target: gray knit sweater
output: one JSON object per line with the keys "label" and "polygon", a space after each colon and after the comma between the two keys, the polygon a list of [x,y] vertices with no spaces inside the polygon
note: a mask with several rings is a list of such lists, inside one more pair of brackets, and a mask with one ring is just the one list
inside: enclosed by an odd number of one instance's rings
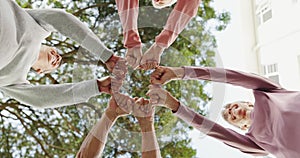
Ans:
{"label": "gray knit sweater", "polygon": [[52,85],[31,85],[26,78],[29,71],[32,66],[38,58],[41,42],[52,32],[56,31],[72,39],[95,55],[95,57],[103,62],[105,62],[112,56],[113,52],[104,46],[102,42],[98,38],[88,27],[71,14],[59,9],[32,9],[26,10],[20,7],[14,2],[10,0],[0,0],[0,86],[0,90],[10,96],[25,104],[39,108],[51,108],[74,104],[83,102],[99,93],[96,80],[91,80],[75,83]]}

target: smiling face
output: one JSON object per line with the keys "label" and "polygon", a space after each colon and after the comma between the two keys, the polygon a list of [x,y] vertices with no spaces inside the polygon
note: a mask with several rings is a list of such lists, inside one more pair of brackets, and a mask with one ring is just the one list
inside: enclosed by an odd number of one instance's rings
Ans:
{"label": "smiling face", "polygon": [[152,0],[152,5],[156,8],[160,9],[165,7],[173,5],[175,3],[176,3],[177,0]]}
{"label": "smiling face", "polygon": [[49,73],[54,70],[58,68],[61,62],[62,58],[57,52],[57,51],[54,47],[50,47],[48,46],[42,45],[40,51],[38,59],[32,67],[35,70],[39,73]]}
{"label": "smiling face", "polygon": [[253,110],[253,104],[252,104],[248,102],[235,102],[233,103],[227,104],[222,112],[223,116],[224,119],[229,123],[235,126],[244,130],[248,129],[251,125],[252,122],[250,118],[251,111]]}

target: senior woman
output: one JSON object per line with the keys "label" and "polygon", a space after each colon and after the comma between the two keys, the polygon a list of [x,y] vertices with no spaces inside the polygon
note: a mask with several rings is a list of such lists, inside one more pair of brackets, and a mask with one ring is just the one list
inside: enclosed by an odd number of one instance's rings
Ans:
{"label": "senior woman", "polygon": [[42,85],[32,85],[27,80],[27,74],[31,68],[40,73],[45,73],[53,71],[60,65],[61,57],[57,52],[55,48],[41,45],[42,41],[52,32],[56,31],[72,39],[95,55],[95,57],[103,62],[110,70],[115,69],[115,64],[120,70],[114,71],[119,75],[126,72],[125,60],[113,55],[112,51],[108,49],[88,27],[71,14],[67,13],[63,10],[57,9],[24,9],[19,6],[12,0],[1,0],[0,5],[0,91],[16,99],[22,103],[38,108],[52,108],[84,102],[91,97],[100,94],[101,92],[110,93],[111,78],[107,78],[100,80],[95,79],[72,84]]}
{"label": "senior woman", "polygon": [[229,123],[244,130],[248,129],[248,132],[244,135],[238,133],[233,130],[225,128],[218,124],[209,120],[183,105],[166,91],[157,86],[152,86],[148,94],[151,98],[150,102],[157,104],[162,104],[173,110],[178,117],[189,123],[197,129],[204,132],[208,135],[217,139],[232,147],[239,149],[241,151],[255,156],[271,154],[279,158],[284,158],[299,157],[300,153],[300,127],[296,122],[300,117],[300,92],[287,90],[266,78],[254,74],[220,68],[204,67],[184,67],[180,68],[164,67],[159,67],[151,76],[151,82],[154,84],[163,84],[173,79],[208,80],[212,81],[228,83],[253,90],[255,101],[254,105],[248,102],[235,102],[226,105],[222,115]]}

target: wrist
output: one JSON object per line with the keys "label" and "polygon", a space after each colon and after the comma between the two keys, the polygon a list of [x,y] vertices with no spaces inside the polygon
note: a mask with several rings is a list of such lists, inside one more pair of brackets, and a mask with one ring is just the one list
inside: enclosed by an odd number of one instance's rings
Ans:
{"label": "wrist", "polygon": [[173,112],[177,112],[180,105],[180,102],[175,98],[169,94],[168,93],[166,103],[167,107],[173,111]]}
{"label": "wrist", "polygon": [[114,62],[115,63],[118,59],[120,57],[113,55],[107,60],[106,64],[107,63]]}
{"label": "wrist", "polygon": [[137,117],[138,122],[140,127],[142,131],[150,131],[154,129],[154,125],[153,118],[149,117]]}
{"label": "wrist", "polygon": [[162,54],[165,48],[165,47],[156,43],[155,42],[152,46],[153,51],[158,53],[160,56]]}
{"label": "wrist", "polygon": [[97,80],[97,84],[98,90],[101,94],[102,89],[101,91],[101,84],[103,82],[98,79]]}
{"label": "wrist", "polygon": [[173,67],[175,68],[170,68],[176,76],[176,78],[178,78],[182,79],[183,78],[185,73],[184,68],[180,67]]}
{"label": "wrist", "polygon": [[119,116],[118,115],[115,111],[108,109],[106,110],[105,110],[104,114],[105,112],[105,114],[112,122],[116,120]]}
{"label": "wrist", "polygon": [[154,124],[152,122],[150,123],[151,122],[147,123],[139,124],[142,132],[156,131],[154,129]]}
{"label": "wrist", "polygon": [[180,104],[180,102],[178,101],[172,105],[171,109],[173,113],[176,113],[178,111]]}

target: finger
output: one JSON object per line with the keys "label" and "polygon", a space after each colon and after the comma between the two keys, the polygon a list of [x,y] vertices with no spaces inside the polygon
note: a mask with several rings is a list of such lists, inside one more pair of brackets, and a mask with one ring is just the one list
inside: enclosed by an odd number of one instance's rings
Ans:
{"label": "finger", "polygon": [[152,90],[149,90],[146,94],[146,96],[150,96],[152,94]]}
{"label": "finger", "polygon": [[128,58],[126,58],[128,62],[129,65],[134,69],[135,69],[139,66],[140,62],[140,57],[128,56],[126,57]]}
{"label": "finger", "polygon": [[158,62],[155,60],[151,60],[147,62],[148,66],[149,69],[153,69],[157,67],[158,67]]}
{"label": "finger", "polygon": [[118,76],[123,75],[124,75],[125,72],[121,71],[123,70],[118,69],[114,69],[113,72],[113,74],[117,75],[115,76],[120,75]]}
{"label": "finger", "polygon": [[135,102],[136,104],[141,105],[143,104],[143,98],[140,98],[136,101]]}
{"label": "finger", "polygon": [[149,95],[150,99],[150,103],[151,101],[152,100],[159,100],[160,98],[158,94],[156,93],[151,94]]}
{"label": "finger", "polygon": [[144,99],[144,104],[146,105],[150,103],[150,100],[148,99]]}
{"label": "finger", "polygon": [[156,94],[156,90],[152,88],[149,86],[149,89],[147,93],[146,94],[147,96],[151,96],[152,94]]}
{"label": "finger", "polygon": [[123,80],[126,76],[126,72],[124,72],[120,70],[116,70],[114,69],[113,73],[118,80]]}
{"label": "finger", "polygon": [[141,98],[141,100],[140,100],[142,105],[146,105],[147,104],[147,100],[145,98]]}
{"label": "finger", "polygon": [[150,99],[150,103],[153,104],[158,104],[159,102],[159,98],[155,97],[153,97]]}
{"label": "finger", "polygon": [[125,66],[127,66],[127,60],[124,59],[119,61],[116,63],[117,68]]}
{"label": "finger", "polygon": [[159,71],[155,70],[156,71],[152,72],[153,73],[149,76],[153,77],[158,78],[164,74]]}
{"label": "finger", "polygon": [[163,82],[161,80],[157,79],[152,79],[150,80],[151,84],[163,84]]}
{"label": "finger", "polygon": [[135,58],[131,56],[127,56],[129,57],[126,57],[126,59],[129,65],[133,67],[133,65],[137,64],[136,63],[136,58]]}
{"label": "finger", "polygon": [[164,74],[158,74],[153,76],[155,79],[160,80],[163,75]]}
{"label": "finger", "polygon": [[140,64],[140,68],[144,70],[147,70],[147,65],[146,64],[142,64],[141,66]]}
{"label": "finger", "polygon": [[161,89],[161,85],[156,84],[152,84],[148,86],[149,90]]}
{"label": "finger", "polygon": [[139,65],[139,61],[137,59],[134,64],[132,66],[133,69],[137,69],[137,68]]}
{"label": "finger", "polygon": [[133,99],[129,97],[128,98],[127,102],[128,108],[128,110],[132,111],[134,106],[135,106],[135,103]]}

